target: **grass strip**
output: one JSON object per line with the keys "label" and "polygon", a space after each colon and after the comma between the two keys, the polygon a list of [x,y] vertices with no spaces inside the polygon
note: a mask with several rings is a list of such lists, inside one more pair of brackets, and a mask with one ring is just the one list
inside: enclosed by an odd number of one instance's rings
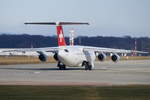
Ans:
{"label": "grass strip", "polygon": [[104,87],[98,86],[5,86],[1,85],[0,88],[0,100],[149,100],[150,98],[150,85],[145,85],[119,86],[108,86]]}

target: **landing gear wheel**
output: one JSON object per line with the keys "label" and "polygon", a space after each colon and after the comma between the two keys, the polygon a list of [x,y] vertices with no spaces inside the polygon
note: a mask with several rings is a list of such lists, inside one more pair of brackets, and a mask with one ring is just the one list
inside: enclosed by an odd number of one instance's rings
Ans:
{"label": "landing gear wheel", "polygon": [[89,62],[86,62],[85,66],[85,70],[92,70],[92,65],[89,64]]}
{"label": "landing gear wheel", "polygon": [[89,70],[92,70],[92,66],[90,64],[88,67]]}
{"label": "landing gear wheel", "polygon": [[86,64],[85,66],[85,70],[88,70],[88,66]]}
{"label": "landing gear wheel", "polygon": [[61,70],[65,70],[66,68],[64,64],[63,66],[59,66],[60,71]]}
{"label": "landing gear wheel", "polygon": [[66,68],[66,66],[60,62],[59,61],[57,67],[59,67],[59,70],[65,70]]}

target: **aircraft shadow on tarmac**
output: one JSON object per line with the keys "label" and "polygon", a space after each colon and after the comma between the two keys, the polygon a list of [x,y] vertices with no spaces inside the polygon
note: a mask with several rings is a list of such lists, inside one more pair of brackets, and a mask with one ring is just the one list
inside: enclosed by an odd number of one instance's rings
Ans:
{"label": "aircraft shadow on tarmac", "polygon": [[[43,71],[45,70],[45,71],[54,71],[54,70],[59,70],[59,68],[56,67],[56,68],[17,68],[15,67],[15,68],[9,68],[7,67],[7,68],[4,68],[4,67],[3,68],[0,68],[0,69],[6,69],[6,70],[42,70]],[[65,70],[84,70],[84,68],[67,68]],[[61,70],[60,70],[61,71]]]}
{"label": "aircraft shadow on tarmac", "polygon": [[[16,67],[14,68],[10,67],[6,67],[8,68],[1,67],[0,69],[13,70],[35,70],[48,71],[54,71],[58,70],[59,72],[59,68],[55,67],[57,68],[20,68]],[[64,70],[85,70],[85,68],[81,67],[77,68],[69,67]],[[105,68],[101,69],[100,68],[98,69],[92,69],[95,70],[109,70],[107,68],[103,69]],[[61,69],[60,71],[62,71]]]}

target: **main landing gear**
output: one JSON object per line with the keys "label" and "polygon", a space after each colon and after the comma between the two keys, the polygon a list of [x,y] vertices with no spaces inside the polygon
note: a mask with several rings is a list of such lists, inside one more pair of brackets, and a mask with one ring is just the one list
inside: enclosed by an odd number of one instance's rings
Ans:
{"label": "main landing gear", "polygon": [[[86,67],[85,68],[85,70],[92,70],[92,66],[89,62],[85,61],[82,63],[82,66]],[[57,68],[58,66],[60,70],[66,70],[66,65],[65,65],[59,61],[57,65]]]}
{"label": "main landing gear", "polygon": [[92,65],[90,65],[90,63],[86,61],[84,61],[82,65],[83,66],[85,66],[85,70],[92,70]]}
{"label": "main landing gear", "polygon": [[58,61],[57,68],[58,66],[60,70],[65,70],[66,68],[66,67],[63,63],[59,62]]}

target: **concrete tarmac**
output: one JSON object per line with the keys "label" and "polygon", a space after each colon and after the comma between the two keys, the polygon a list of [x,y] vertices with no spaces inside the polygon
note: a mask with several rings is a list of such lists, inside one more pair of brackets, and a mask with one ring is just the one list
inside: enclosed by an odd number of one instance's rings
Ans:
{"label": "concrete tarmac", "polygon": [[128,85],[141,84],[143,85],[150,84],[150,60],[141,60],[135,61],[137,60],[133,61],[120,61],[117,63],[115,63],[111,61],[99,62],[95,62],[95,69],[91,71],[86,71],[81,67],[82,68],[67,67],[67,70],[59,70],[56,66],[56,64],[32,64],[12,65],[0,65],[0,85],[99,85],[103,86],[112,85]]}

